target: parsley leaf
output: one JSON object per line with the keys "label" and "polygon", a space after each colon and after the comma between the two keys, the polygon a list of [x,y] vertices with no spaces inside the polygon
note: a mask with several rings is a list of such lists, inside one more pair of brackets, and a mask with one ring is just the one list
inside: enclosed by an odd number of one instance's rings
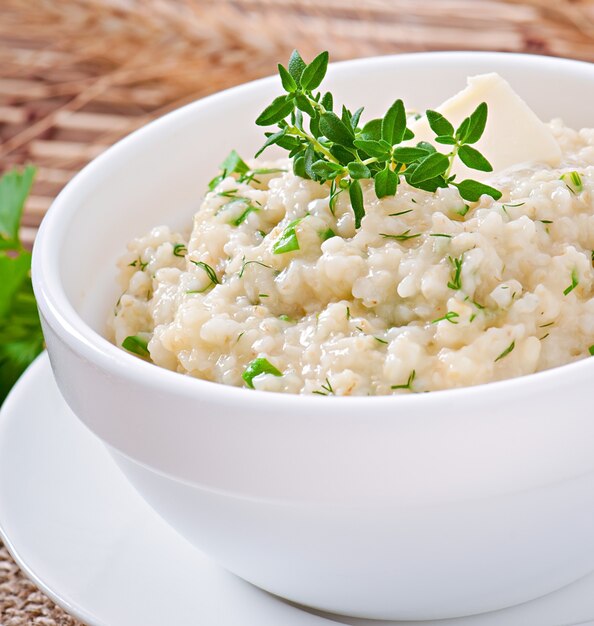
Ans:
{"label": "parsley leaf", "polygon": [[242,375],[242,377],[248,387],[254,390],[253,379],[257,376],[264,373],[273,375],[279,377],[283,376],[281,372],[265,358],[261,357],[255,359],[249,363]]}

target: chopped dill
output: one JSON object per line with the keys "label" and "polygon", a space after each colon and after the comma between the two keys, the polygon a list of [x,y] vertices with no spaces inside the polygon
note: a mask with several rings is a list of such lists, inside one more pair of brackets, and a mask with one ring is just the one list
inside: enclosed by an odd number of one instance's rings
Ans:
{"label": "chopped dill", "polygon": [[515,347],[515,341],[512,341],[512,343],[495,359],[495,363],[504,358],[512,352]]}
{"label": "chopped dill", "polygon": [[[409,213],[413,211],[413,209],[410,209],[402,211],[395,213],[389,214],[390,217],[394,217],[404,215]],[[413,201],[414,203],[414,200]]]}
{"label": "chopped dill", "polygon": [[566,296],[574,290],[579,284],[579,277],[576,270],[575,267],[572,271],[571,278],[571,283],[562,293]]}
{"label": "chopped dill", "polygon": [[400,234],[392,234],[380,233],[380,237],[381,236],[388,239],[393,239],[399,241],[404,241],[416,238],[421,236],[421,233],[413,234],[409,234],[412,229],[409,229]]}
{"label": "chopped dill", "polygon": [[334,395],[334,391],[332,386],[328,378],[329,377],[326,377],[325,382],[327,384],[322,384],[321,386],[321,390],[317,390],[312,392],[313,394],[325,396],[332,395]]}
{"label": "chopped dill", "polygon": [[448,311],[444,316],[434,320],[430,323],[435,324],[442,321],[447,321],[453,324],[458,324],[458,320],[456,319],[460,317],[458,313],[453,311]]}
{"label": "chopped dill", "polygon": [[402,389],[406,390],[413,391],[412,386],[413,383],[416,377],[416,371],[412,370],[411,374],[410,374],[406,383],[407,384],[396,385],[392,385],[391,388],[393,390]]}
{"label": "chopped dill", "polygon": [[458,258],[448,257],[448,260],[452,268],[451,278],[447,285],[450,289],[457,290],[462,289],[462,285],[461,274],[463,262],[463,254]]}

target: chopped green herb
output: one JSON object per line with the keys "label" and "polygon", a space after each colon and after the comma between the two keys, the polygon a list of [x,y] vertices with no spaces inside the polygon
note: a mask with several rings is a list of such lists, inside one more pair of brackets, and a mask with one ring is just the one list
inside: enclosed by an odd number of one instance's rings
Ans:
{"label": "chopped green herb", "polygon": [[336,233],[330,228],[326,229],[328,230],[323,231],[320,233],[320,237],[322,240],[322,242],[326,240],[336,236]]}
{"label": "chopped green herb", "polygon": [[249,166],[244,162],[236,151],[232,150],[230,154],[226,158],[220,165],[220,173],[209,182],[209,190],[213,191],[218,184],[228,176],[232,174],[246,174],[249,170]]}
{"label": "chopped green herb", "polygon": [[588,350],[591,356],[594,356],[594,345],[590,345],[592,346],[589,346]]}
{"label": "chopped green herb", "polygon": [[254,177],[261,175],[268,175],[276,173],[283,173],[288,170],[281,168],[255,168],[257,169],[250,170],[244,174],[241,175],[238,180],[243,183],[250,184],[253,182],[260,184],[261,182]]}
{"label": "chopped green herb", "polygon": [[259,296],[257,297],[262,298],[267,298],[270,296],[267,294],[261,293],[257,295]]}
{"label": "chopped green herb", "polygon": [[282,373],[265,358],[261,357],[253,360],[248,364],[242,376],[248,388],[254,389],[253,380],[255,377],[261,374],[271,374],[278,377],[282,377]]}
{"label": "chopped green herb", "polygon": [[285,314],[282,314],[278,316],[279,320],[287,322],[291,322],[292,321],[290,317],[289,316]]}
{"label": "chopped green herb", "polygon": [[434,237],[448,238],[452,238],[453,236],[453,235],[441,233],[430,233],[429,236]]}
{"label": "chopped green herb", "polygon": [[255,260],[250,260],[246,261],[244,255],[243,259],[242,266],[238,275],[239,278],[242,278],[244,273],[247,266],[251,264],[255,264],[265,268],[272,269],[270,270],[274,269],[270,266],[262,262]]}
{"label": "chopped green herb", "polygon": [[477,315],[478,314],[474,313],[470,316],[469,321],[471,323],[476,319]]}
{"label": "chopped green herb", "polygon": [[346,309],[346,319],[349,320],[351,319],[351,316],[350,307],[347,306]]}
{"label": "chopped green herb", "polygon": [[321,390],[319,390],[313,391],[313,394],[321,395],[323,396],[334,395],[334,391],[332,386],[327,376],[325,380],[326,384],[321,384]]}
{"label": "chopped green herb", "polygon": [[551,220],[536,220],[543,224],[548,225],[553,223],[553,221]]}
{"label": "chopped green herb", "polygon": [[542,337],[540,339],[541,341],[547,338],[550,334],[551,333],[547,333]]}
{"label": "chopped green herb", "polygon": [[448,287],[454,290],[458,290],[462,289],[462,285],[461,274],[463,262],[463,254],[458,258],[448,257],[448,261],[452,267],[451,279],[448,283]]}
{"label": "chopped green herb", "polygon": [[216,194],[219,196],[227,198],[231,200],[221,206],[217,213],[238,205],[243,205],[244,208],[237,218],[232,219],[229,223],[235,226],[239,226],[246,220],[250,213],[259,211],[261,207],[260,203],[256,201],[252,202],[250,198],[237,195],[238,189],[233,189]]}
{"label": "chopped green herb", "polygon": [[466,215],[470,209],[470,206],[466,204],[464,204],[462,208],[455,211],[455,213],[461,216],[462,217],[466,216]]}
{"label": "chopped green herb", "polygon": [[273,254],[281,254],[293,251],[299,250],[300,248],[295,228],[302,220],[304,218],[299,218],[289,223],[273,246]]}
{"label": "chopped green herb", "polygon": [[572,272],[571,277],[571,283],[562,293],[566,296],[574,290],[579,284],[579,277],[575,268]]}
{"label": "chopped green herb", "polygon": [[142,261],[139,256],[139,258],[128,264],[128,266],[133,267],[138,267],[142,272],[147,267],[148,263],[146,262],[142,262]]}
{"label": "chopped green herb", "polygon": [[550,326],[554,325],[555,322],[554,321],[548,322],[550,323],[540,325],[539,327],[542,328],[550,327]]}
{"label": "chopped green herb", "polygon": [[186,293],[201,293],[212,287],[217,284],[221,284],[214,269],[209,265],[201,261],[190,260],[190,262],[204,270],[206,274],[210,281],[210,284],[202,290],[198,291],[192,291]]}
{"label": "chopped green herb", "polygon": [[[412,212],[413,210],[414,209],[410,209],[402,211],[395,213],[389,214],[390,217],[394,217],[404,215]],[[414,200],[413,201],[414,203]]]}
{"label": "chopped green herb", "polygon": [[495,360],[495,362],[497,362],[505,357],[511,353],[515,347],[515,341],[512,341],[512,342]]}
{"label": "chopped green herb", "polygon": [[338,197],[344,190],[340,185],[337,185],[336,180],[332,180],[331,183],[329,199],[329,208],[332,214],[335,215],[336,204]]}
{"label": "chopped green herb", "polygon": [[137,355],[143,358],[150,358],[150,354],[148,350],[148,344],[149,338],[145,335],[135,335],[126,337],[122,343],[122,347],[128,351]]}
{"label": "chopped green herb", "polygon": [[184,257],[187,253],[187,247],[183,244],[179,243],[175,243],[173,247],[173,255],[177,257]]}
{"label": "chopped green herb", "polygon": [[407,384],[395,385],[391,386],[392,391],[393,390],[402,389],[406,390],[413,391],[412,386],[416,376],[416,371],[412,370],[411,374],[410,374],[406,383]]}
{"label": "chopped green herb", "polygon": [[236,218],[230,222],[232,225],[237,226],[241,225],[246,220],[250,213],[260,211],[259,207],[255,206],[256,205],[249,204],[241,214]]}
{"label": "chopped green herb", "polygon": [[374,339],[380,343],[383,344],[387,345],[389,342],[376,336],[374,336]]}
{"label": "chopped green herb", "polygon": [[452,312],[447,312],[444,316],[434,320],[430,323],[435,324],[442,321],[447,321],[453,324],[458,324],[458,322],[457,318],[461,317],[459,316],[457,312],[450,311]]}
{"label": "chopped green herb", "polygon": [[560,178],[571,192],[576,195],[583,191],[583,183],[582,179],[580,175],[577,171],[571,171],[573,172],[564,173]]}
{"label": "chopped green herb", "polygon": [[409,229],[400,234],[394,234],[378,233],[383,237],[389,239],[393,239],[399,241],[404,241],[416,238],[421,236],[421,233],[413,234],[409,234],[412,229]]}

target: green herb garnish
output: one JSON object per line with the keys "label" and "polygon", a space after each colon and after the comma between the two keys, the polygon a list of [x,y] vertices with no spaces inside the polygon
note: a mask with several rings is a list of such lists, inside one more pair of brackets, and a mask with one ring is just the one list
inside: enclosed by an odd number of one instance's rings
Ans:
{"label": "green herb garnish", "polygon": [[406,384],[396,385],[391,386],[391,390],[403,389],[411,391],[413,391],[412,386],[416,376],[416,371],[412,370],[411,374],[409,376]]}
{"label": "green herb garnish", "polygon": [[590,355],[593,356],[594,356],[594,345],[590,345],[592,346],[589,346],[588,350]]}
{"label": "green herb garnish", "polygon": [[411,234],[409,229],[400,234],[392,234],[380,233],[380,237],[381,236],[388,239],[393,239],[399,241],[404,241],[416,238],[421,236],[421,233]]}
{"label": "green herb garnish", "polygon": [[[277,127],[274,131],[266,132],[266,141],[256,156],[269,146],[276,145],[288,151],[296,175],[323,183],[331,181],[330,210],[334,211],[333,203],[340,190],[348,189],[355,220],[355,228],[359,228],[365,212],[361,179],[373,179],[377,198],[395,195],[402,177],[415,188],[431,192],[453,185],[457,187],[462,197],[468,201],[477,201],[484,193],[498,200],[502,194],[498,190],[473,180],[456,181],[451,172],[455,158],[459,158],[468,167],[482,171],[491,171],[492,167],[485,157],[471,145],[476,143],[484,132],[488,111],[486,103],[482,103],[457,129],[440,113],[427,110],[427,118],[438,143],[451,146],[450,153],[442,154],[427,142],[420,142],[415,146],[400,145],[415,136],[407,126],[406,111],[402,100],[395,100],[383,117],[360,124],[363,107],[352,112],[343,106],[340,116],[334,112],[333,94],[316,91],[325,77],[329,55],[324,51],[307,65],[295,50],[286,67],[278,65],[282,86],[286,93],[275,98],[256,119],[256,125]],[[225,171],[238,171],[236,159],[220,167]]]}
{"label": "green herb garnish", "polygon": [[580,174],[576,171],[571,171],[573,172],[564,173],[560,178],[571,192],[576,195],[583,191],[583,182]]}
{"label": "green herb garnish", "polygon": [[255,260],[250,260],[246,261],[244,255],[242,262],[242,266],[238,275],[239,278],[242,278],[243,275],[247,266],[251,264],[255,264],[272,270],[273,268],[270,266],[262,262]]}
{"label": "green herb garnish", "polygon": [[458,320],[456,319],[460,317],[458,313],[456,312],[450,311],[452,312],[447,312],[444,316],[436,319],[430,323],[435,324],[442,321],[447,321],[453,324],[458,324]]}
{"label": "green herb garnish", "polygon": [[21,171],[15,169],[7,172],[0,178],[0,405],[2,403],[15,382],[27,367],[43,349],[44,343],[30,277],[31,253],[22,246],[19,236],[19,229],[25,202],[31,190],[36,169],[29,165]]}
{"label": "green herb garnish", "polygon": [[140,257],[127,265],[130,267],[139,267],[141,271],[144,271],[148,264],[147,262],[142,262],[141,258]]}
{"label": "green herb garnish", "polygon": [[571,283],[562,293],[566,296],[574,290],[579,284],[579,277],[575,268],[572,272],[571,277]]}
{"label": "green herb garnish", "polygon": [[393,217],[404,215],[409,213],[413,211],[413,209],[407,209],[409,210],[405,210],[398,212],[390,214],[388,214],[388,216]]}
{"label": "green herb garnish", "polygon": [[249,167],[234,149],[220,165],[220,173],[209,182],[209,190],[213,191],[218,184],[227,177],[235,173],[246,175],[249,171]]}
{"label": "green herb garnish", "polygon": [[448,257],[448,260],[452,268],[451,280],[449,281],[447,286],[451,289],[456,290],[462,289],[462,285],[461,274],[463,262],[463,254],[458,258]]}
{"label": "green herb garnish", "polygon": [[374,339],[378,342],[382,344],[388,345],[389,342],[379,337],[375,336],[374,335]]}
{"label": "green herb garnish", "polygon": [[244,182],[248,184],[252,182],[260,183],[261,181],[257,180],[255,177],[259,175],[268,175],[276,173],[283,173],[288,171],[282,168],[258,168],[254,169],[251,169],[247,172],[239,177],[239,182]]}
{"label": "green herb garnish", "polygon": [[497,362],[505,357],[511,353],[515,347],[515,341],[512,341],[512,342],[495,360],[495,362]]}
{"label": "green herb garnish", "polygon": [[321,386],[321,390],[317,390],[312,392],[313,394],[325,396],[332,395],[334,395],[334,391],[332,386],[328,378],[329,377],[326,377],[325,382],[327,384],[322,384]]}
{"label": "green herb garnish", "polygon": [[283,376],[281,372],[269,362],[266,358],[261,357],[255,359],[248,364],[242,376],[243,379],[249,388],[254,389],[253,380],[256,376],[264,373],[273,375],[279,377]]}
{"label": "green herb garnish", "polygon": [[148,350],[148,344],[149,340],[148,336],[142,335],[134,335],[126,337],[122,343],[122,347],[128,351],[141,357],[146,359],[150,358],[150,354]]}
{"label": "green herb garnish", "polygon": [[250,213],[259,211],[261,207],[260,203],[257,202],[253,203],[250,198],[237,195],[238,189],[234,189],[225,192],[221,192],[217,195],[227,198],[231,200],[221,206],[217,213],[239,204],[244,205],[244,209],[239,216],[233,219],[229,222],[231,225],[238,226],[244,222]]}
{"label": "green herb garnish", "polygon": [[282,254],[300,249],[298,239],[294,228],[301,222],[303,218],[299,218],[289,223],[273,246],[273,254]]}
{"label": "green herb garnish", "polygon": [[320,235],[322,242],[326,240],[336,236],[336,234],[330,227],[326,230],[321,232]]}
{"label": "green herb garnish", "polygon": [[191,263],[199,267],[204,270],[206,274],[210,281],[209,285],[202,290],[185,292],[188,293],[202,293],[220,283],[217,275],[214,269],[209,265],[201,261],[190,260]]}
{"label": "green herb garnish", "polygon": [[176,243],[173,247],[173,255],[177,257],[184,257],[187,253],[187,248],[184,244],[180,243]]}

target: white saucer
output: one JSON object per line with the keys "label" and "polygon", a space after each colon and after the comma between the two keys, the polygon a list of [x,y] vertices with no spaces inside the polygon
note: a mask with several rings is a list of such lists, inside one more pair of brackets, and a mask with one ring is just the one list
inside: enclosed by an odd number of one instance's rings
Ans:
{"label": "white saucer", "polygon": [[[125,480],[99,441],[84,428],[63,402],[54,381],[46,354],[39,358],[20,381],[0,411],[0,535],[20,566],[46,594],[88,626],[191,626],[327,626],[346,625],[365,626],[394,624],[320,615],[295,607],[254,587],[223,570],[190,545],[156,516]],[[566,626],[584,624],[594,617],[594,574],[561,591],[520,607],[475,617],[431,622],[400,622],[397,626]]]}

